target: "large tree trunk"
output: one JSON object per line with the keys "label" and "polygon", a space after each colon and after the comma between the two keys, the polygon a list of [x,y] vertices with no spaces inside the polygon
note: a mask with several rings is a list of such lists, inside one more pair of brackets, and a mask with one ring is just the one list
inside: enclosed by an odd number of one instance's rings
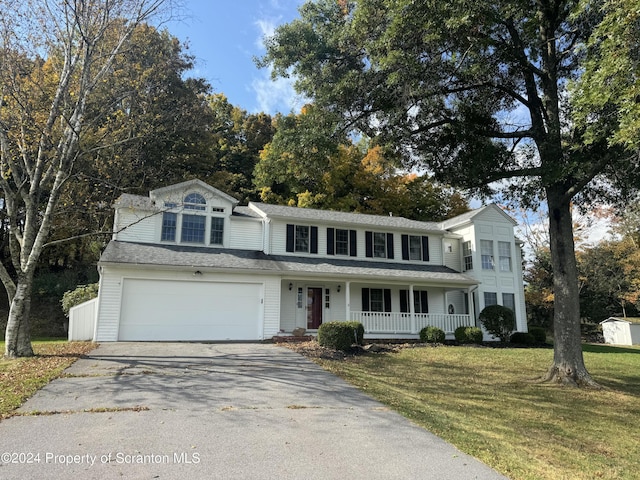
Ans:
{"label": "large tree trunk", "polygon": [[33,356],[34,354],[31,344],[30,336],[29,319],[33,281],[33,272],[27,274],[23,274],[19,276],[17,287],[12,301],[10,307],[5,335],[5,357],[12,358]]}
{"label": "large tree trunk", "polygon": [[598,388],[600,387],[591,377],[585,366],[583,357],[580,327],[580,310],[576,259],[572,225],[571,202],[560,188],[548,188],[546,192],[549,212],[549,234],[554,286],[554,361],[543,380],[577,386],[587,386]]}

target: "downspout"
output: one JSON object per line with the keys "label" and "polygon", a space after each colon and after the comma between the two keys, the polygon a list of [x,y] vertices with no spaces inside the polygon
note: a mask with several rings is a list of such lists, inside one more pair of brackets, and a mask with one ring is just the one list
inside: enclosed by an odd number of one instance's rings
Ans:
{"label": "downspout", "polygon": [[102,291],[103,279],[103,273],[104,267],[100,266],[98,267],[99,277],[98,300],[97,305],[95,311],[94,325],[93,342],[98,342],[97,336],[98,330],[98,321],[100,317],[100,313],[102,301],[101,295]]}
{"label": "downspout", "polygon": [[271,254],[270,253],[270,227],[271,219],[269,218],[264,218],[263,223],[263,252],[267,255]]}

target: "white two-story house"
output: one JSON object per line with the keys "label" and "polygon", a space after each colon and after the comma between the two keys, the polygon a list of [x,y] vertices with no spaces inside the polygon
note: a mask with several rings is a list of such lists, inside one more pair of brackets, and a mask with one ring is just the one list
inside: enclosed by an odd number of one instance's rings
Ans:
{"label": "white two-story house", "polygon": [[363,322],[368,338],[415,338],[422,327],[433,324],[451,335],[459,325],[476,325],[478,313],[487,305],[499,303],[515,310],[518,331],[526,331],[520,243],[514,236],[515,221],[493,204],[442,222],[421,222],[398,217],[316,210],[256,203],[240,207],[236,199],[200,181],[194,180],[151,191],[148,197],[124,194],[115,204],[114,233],[99,262],[100,282],[94,341],[261,340],[288,334],[300,326],[313,334],[323,322],[353,320]]}

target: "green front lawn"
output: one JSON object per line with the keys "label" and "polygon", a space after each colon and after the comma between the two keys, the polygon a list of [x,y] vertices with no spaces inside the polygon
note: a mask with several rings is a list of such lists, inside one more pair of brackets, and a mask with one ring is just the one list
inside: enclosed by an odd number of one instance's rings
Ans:
{"label": "green front lawn", "polygon": [[0,358],[0,419],[10,416],[12,411],[19,407],[23,402],[50,381],[60,375],[64,369],[70,365],[78,358],[95,348],[96,344],[88,342],[68,342],[64,340],[48,340],[34,341],[33,346],[36,356],[29,358],[22,358],[14,360],[4,360],[2,356],[5,346],[4,342],[0,342],[1,353]]}
{"label": "green front lawn", "polygon": [[549,349],[500,349],[465,347],[446,347],[406,349],[394,354],[356,356],[345,361],[320,360],[322,365],[405,416],[513,479],[638,479],[640,452],[638,425],[640,417],[640,349],[586,345],[584,355],[588,369],[606,389],[601,391],[574,389],[535,382],[552,362],[553,351]]}

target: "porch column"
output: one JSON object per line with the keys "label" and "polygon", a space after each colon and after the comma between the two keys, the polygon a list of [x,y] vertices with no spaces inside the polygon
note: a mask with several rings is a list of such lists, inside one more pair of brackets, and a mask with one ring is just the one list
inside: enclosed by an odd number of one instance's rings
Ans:
{"label": "porch column", "polygon": [[411,321],[411,329],[412,333],[417,333],[417,327],[415,315],[414,292],[414,288],[413,284],[409,284],[409,305]]}
{"label": "porch column", "polygon": [[345,285],[345,300],[346,316],[345,320],[350,322],[350,282],[346,280]]}
{"label": "porch column", "polygon": [[468,304],[468,309],[470,317],[470,321],[471,320],[473,325],[477,324],[476,323],[476,318],[474,304],[474,292],[477,288],[477,286],[470,286],[472,287],[468,287],[468,300],[467,298]]}

